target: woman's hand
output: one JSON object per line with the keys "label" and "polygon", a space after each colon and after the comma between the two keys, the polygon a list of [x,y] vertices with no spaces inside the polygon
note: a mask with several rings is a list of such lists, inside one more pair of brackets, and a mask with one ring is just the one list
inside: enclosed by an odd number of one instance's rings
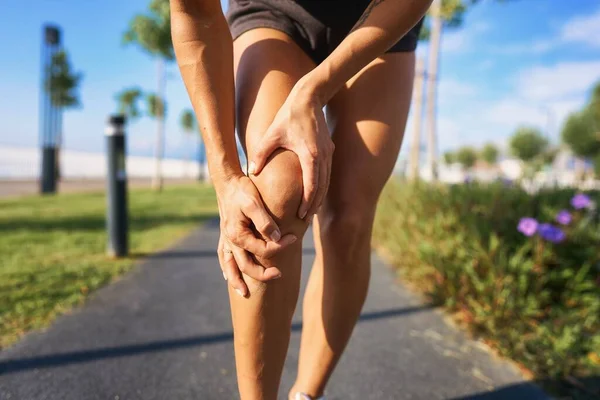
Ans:
{"label": "woman's hand", "polygon": [[281,271],[274,267],[266,268],[256,263],[251,255],[266,258],[273,256],[276,252],[286,247],[297,239],[294,235],[288,234],[282,237],[279,228],[265,209],[259,193],[251,180],[246,175],[241,174],[215,183],[221,220],[221,236],[218,250],[220,263],[226,278],[230,283],[241,295],[245,296],[249,293],[240,273],[245,274],[259,281],[266,281],[281,277]]}
{"label": "woman's hand", "polygon": [[260,173],[270,155],[278,148],[283,148],[294,152],[298,156],[302,171],[303,181],[303,199],[298,211],[299,218],[303,219],[316,213],[324,199],[329,183],[334,146],[323,113],[323,106],[313,91],[306,89],[301,80],[295,86],[280,109],[269,128],[258,145],[254,148],[248,173],[256,175]]}

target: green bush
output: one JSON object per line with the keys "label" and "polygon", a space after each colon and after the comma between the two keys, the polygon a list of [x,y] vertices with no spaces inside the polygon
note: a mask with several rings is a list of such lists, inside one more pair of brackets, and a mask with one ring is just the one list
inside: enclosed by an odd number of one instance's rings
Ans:
{"label": "green bush", "polygon": [[[375,225],[374,240],[388,252],[404,278],[425,292],[433,303],[446,306],[476,334],[485,338],[503,354],[523,364],[539,378],[560,378],[600,373],[600,227],[597,213],[590,209],[574,210],[570,202],[575,193],[570,190],[547,190],[531,195],[516,187],[504,184],[440,186],[423,184],[412,185],[392,180],[382,194]],[[558,225],[554,218],[561,209],[569,209],[572,220],[568,226],[562,226],[566,237],[559,243],[552,243],[537,235],[528,237],[516,230],[522,217],[529,217]],[[600,205],[598,193],[592,193],[592,197]]]}

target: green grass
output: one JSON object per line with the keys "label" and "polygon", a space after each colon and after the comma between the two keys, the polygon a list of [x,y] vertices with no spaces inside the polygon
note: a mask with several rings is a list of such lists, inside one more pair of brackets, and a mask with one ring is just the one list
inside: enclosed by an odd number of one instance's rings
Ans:
{"label": "green grass", "polygon": [[[600,238],[600,215],[592,210],[575,210],[569,205],[575,191],[566,189],[547,189],[531,195],[515,186],[506,186],[502,184],[434,185],[422,183],[414,185],[391,179],[381,196],[374,231],[375,243],[397,267],[402,278],[424,293],[434,305],[442,305],[466,328],[496,349],[498,353],[516,361],[536,379],[563,399],[598,399],[600,394],[600,254],[597,249]],[[556,244],[543,240],[540,236],[526,237],[516,229],[522,216],[533,217],[542,222],[553,222],[560,209],[569,209],[573,216],[571,223],[560,228],[565,232],[565,240]],[[590,196],[600,205],[600,192],[589,192]]]}
{"label": "green grass", "polygon": [[110,259],[106,252],[105,207],[106,199],[105,193],[68,194],[49,197],[29,197],[5,200],[0,200],[0,348],[10,345],[28,331],[45,327],[59,315],[81,303],[89,293],[111,281],[131,268],[137,258],[167,247],[206,219],[217,215],[216,197],[211,186],[173,186],[159,193],[147,189],[129,190],[130,242],[130,257],[121,259]]}

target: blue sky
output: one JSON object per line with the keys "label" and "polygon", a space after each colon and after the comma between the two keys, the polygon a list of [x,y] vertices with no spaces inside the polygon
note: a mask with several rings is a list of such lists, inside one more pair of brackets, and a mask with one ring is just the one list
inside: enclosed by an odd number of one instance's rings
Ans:
{"label": "blue sky", "polygon": [[[463,27],[444,31],[441,66],[438,130],[441,151],[467,144],[479,145],[489,140],[502,145],[519,124],[530,124],[546,130],[557,141],[565,116],[583,105],[592,85],[600,79],[600,3],[596,0],[559,1],[549,0],[519,0],[496,2],[484,0],[467,13]],[[3,119],[0,131],[0,145],[38,146],[39,67],[41,27],[47,21],[63,27],[64,43],[76,68],[85,74],[81,90],[82,108],[64,113],[65,144],[67,148],[100,152],[104,150],[103,129],[106,116],[116,110],[115,93],[125,87],[137,85],[146,90],[156,90],[156,63],[136,47],[121,46],[121,35],[133,15],[144,10],[149,0],[60,0],[4,2],[0,32],[1,53],[0,106]],[[167,121],[167,156],[182,156],[191,144],[178,127],[179,113],[190,104],[175,65],[169,65],[170,77],[167,83],[168,116]],[[129,148],[133,154],[152,154],[155,124],[148,118],[143,118],[129,127]],[[428,45],[421,45],[417,54],[426,58]],[[411,120],[406,131],[410,139]],[[403,151],[408,149],[408,139]]]}

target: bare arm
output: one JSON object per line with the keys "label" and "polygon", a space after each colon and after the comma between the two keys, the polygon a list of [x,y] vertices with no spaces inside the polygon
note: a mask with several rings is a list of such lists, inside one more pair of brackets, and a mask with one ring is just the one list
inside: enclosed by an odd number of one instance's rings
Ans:
{"label": "bare arm", "polygon": [[[221,236],[219,250],[228,249],[227,253],[219,254],[223,271],[232,286],[243,296],[248,293],[240,271],[260,281],[266,281],[280,276],[281,272],[275,268],[266,268],[255,263],[246,251],[260,257],[268,257],[297,239],[292,235],[282,236],[281,231],[266,210],[256,187],[243,173],[239,164],[234,130],[235,124],[233,62],[233,42],[219,0],[171,0],[171,26],[173,43],[178,64],[188,93],[200,125],[201,133],[205,144],[210,173],[216,190],[221,220]],[[255,226],[263,238],[256,238],[251,226]],[[231,262],[233,255],[235,262]]]}
{"label": "bare arm", "polygon": [[317,67],[298,81],[274,120],[252,158],[250,165],[250,173],[259,174],[269,156],[280,146],[296,153],[299,158],[303,175],[303,199],[298,212],[300,219],[315,214],[322,203],[329,185],[334,147],[325,123],[322,108],[349,79],[392,46],[422,18],[432,0],[372,0],[370,4],[352,30],[333,52]]}
{"label": "bare arm", "polygon": [[207,159],[212,177],[216,185],[232,176],[239,176],[243,174],[239,166],[234,129],[234,90],[233,67],[233,45],[229,30],[218,0],[171,0],[172,38],[178,64],[193,107],[197,116],[207,152]]}
{"label": "bare arm", "polygon": [[391,47],[421,19],[431,4],[432,0],[372,0],[368,7],[348,35],[326,59],[306,77],[303,83],[309,90],[314,91],[322,104],[326,104],[344,84],[348,80],[377,57],[381,55]]}

